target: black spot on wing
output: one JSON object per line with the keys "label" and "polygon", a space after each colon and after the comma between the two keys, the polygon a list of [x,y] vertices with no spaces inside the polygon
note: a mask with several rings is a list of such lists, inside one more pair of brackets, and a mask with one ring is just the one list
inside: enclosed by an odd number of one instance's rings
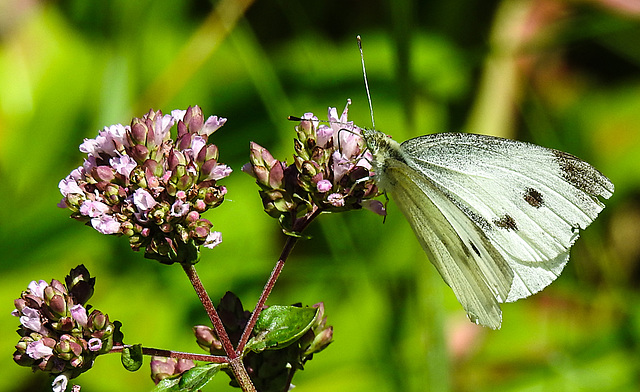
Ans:
{"label": "black spot on wing", "polygon": [[503,229],[516,231],[519,229],[518,228],[514,219],[510,215],[506,214],[504,216],[499,219],[497,219],[493,220],[493,223],[498,227]]}
{"label": "black spot on wing", "polygon": [[536,208],[539,208],[544,205],[544,199],[542,194],[535,189],[531,188],[527,188],[525,191],[524,196],[524,200],[530,205]]}

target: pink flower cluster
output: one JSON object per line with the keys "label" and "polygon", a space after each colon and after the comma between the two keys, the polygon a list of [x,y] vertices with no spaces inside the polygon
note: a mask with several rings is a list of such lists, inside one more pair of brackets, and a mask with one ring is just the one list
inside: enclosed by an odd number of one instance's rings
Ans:
{"label": "pink flower cluster", "polygon": [[370,199],[378,195],[378,190],[371,177],[370,153],[366,151],[360,128],[347,119],[349,102],[340,116],[335,108],[328,108],[328,121],[321,122],[313,113],[305,113],[296,129],[297,137],[294,141],[294,162],[290,165],[275,159],[267,149],[255,143],[251,143],[251,151],[250,162],[241,169],[256,178],[265,210],[270,215],[279,220],[285,232],[290,232],[298,218],[317,208],[323,211],[337,212],[357,209],[365,207],[381,215],[385,214],[384,207],[380,201]]}
{"label": "pink flower cluster", "polygon": [[[208,137],[225,123],[227,119],[212,116],[205,120],[200,107],[194,106],[184,110],[175,110],[166,115],[152,110],[141,118],[134,118],[129,126],[118,124],[103,128],[95,139],[86,139],[80,146],[80,151],[87,154],[83,164],[72,172],[58,184],[63,198],[58,206],[72,210],[72,217],[88,224],[100,233],[128,236],[133,250],[145,249],[145,257],[153,258],[165,263],[182,262],[195,263],[200,245],[212,248],[221,243],[221,234],[212,230],[211,222],[201,217],[202,213],[221,204],[226,193],[226,187],[217,185],[217,181],[229,175],[232,169],[218,162],[218,147],[207,143]],[[175,142],[171,137],[171,128],[178,128]]]}
{"label": "pink flower cluster", "polygon": [[16,309],[12,312],[13,316],[19,317],[20,325],[18,332],[21,337],[14,353],[14,361],[20,365],[31,367],[34,371],[39,370],[54,374],[64,374],[64,379],[74,377],[91,368],[96,357],[109,351],[113,345],[115,326],[109,320],[108,316],[97,310],[87,311],[90,307],[84,305],[93,293],[95,278],[91,278],[85,267],[81,265],[71,270],[65,280],[66,285],[54,279],[49,283],[43,280],[30,282],[27,289],[14,302]]}

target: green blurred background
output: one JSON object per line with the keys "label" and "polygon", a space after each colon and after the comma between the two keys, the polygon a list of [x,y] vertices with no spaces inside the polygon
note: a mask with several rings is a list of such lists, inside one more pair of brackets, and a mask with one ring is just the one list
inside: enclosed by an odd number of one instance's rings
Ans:
{"label": "green blurred background", "polygon": [[[362,1],[222,0],[217,2],[161,0],[67,1],[5,0],[0,1],[0,273],[0,391],[50,390],[49,378],[12,363],[18,320],[10,315],[14,300],[32,279],[62,279],[70,269],[83,262],[97,278],[96,292],[90,303],[123,323],[126,341],[152,347],[199,352],[189,327],[208,320],[180,267],[161,265],[130,251],[126,239],[102,235],[68,218],[68,212],[57,208],[59,180],[82,162],[77,146],[106,125],[127,122],[153,108],[165,111],[199,104],[207,115],[217,114],[230,120],[211,140],[219,146],[222,160],[236,171],[223,182],[229,189],[227,202],[207,216],[225,238],[221,247],[204,251],[197,268],[214,301],[230,289],[251,309],[285,241],[276,223],[263,212],[254,182],[239,170],[248,159],[249,140],[269,148],[277,158],[291,160],[294,124],[285,117],[311,111],[322,117],[330,105],[342,109],[348,97],[354,101],[349,116],[361,126],[371,125],[355,36],[362,34],[377,128],[400,140],[431,132],[470,131],[526,140],[572,153],[593,164],[614,181],[616,192],[599,218],[582,235],[562,276],[541,294],[503,307],[503,329],[494,332],[471,324],[451,292],[428,261],[392,200],[386,223],[367,211],[322,216],[308,230],[313,239],[297,244],[268,303],[273,304],[324,302],[336,341],[293,379],[299,391],[638,391],[640,387],[640,304],[638,260],[640,256],[640,3],[636,0],[516,0]],[[116,354],[98,358],[93,369],[76,380],[87,391],[146,391],[152,388],[147,364],[135,374],[123,370]],[[222,374],[204,390],[231,390]]]}

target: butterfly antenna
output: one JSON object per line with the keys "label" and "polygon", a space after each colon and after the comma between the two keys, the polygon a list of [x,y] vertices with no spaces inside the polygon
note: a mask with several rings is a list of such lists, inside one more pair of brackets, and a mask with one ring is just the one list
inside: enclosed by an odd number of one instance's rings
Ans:
{"label": "butterfly antenna", "polygon": [[361,38],[359,34],[357,37],[357,41],[360,52],[361,58],[362,67],[364,79],[365,87],[369,104],[371,116],[372,124],[372,128],[375,129],[375,125],[373,111],[371,98],[370,93],[367,76],[363,52]]}

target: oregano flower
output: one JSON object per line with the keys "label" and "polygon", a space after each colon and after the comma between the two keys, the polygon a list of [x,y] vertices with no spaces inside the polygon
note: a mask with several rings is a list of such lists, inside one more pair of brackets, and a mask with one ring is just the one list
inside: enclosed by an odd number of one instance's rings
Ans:
{"label": "oregano flower", "polygon": [[[103,234],[128,236],[132,250],[144,250],[145,256],[169,264],[176,262],[196,263],[200,246],[214,247],[221,243],[221,234],[212,230],[212,223],[201,216],[204,212],[221,204],[227,191],[218,181],[228,176],[232,170],[226,165],[218,162],[218,148],[213,144],[207,144],[208,137],[226,123],[226,118],[212,116],[205,120],[200,107],[194,106],[184,110],[175,110],[166,115],[152,110],[140,118],[134,118],[129,125],[116,124],[104,128],[95,139],[85,139],[79,150],[87,155],[83,164],[60,181],[59,188],[63,198],[58,206],[72,210],[71,217],[87,224]],[[171,132],[175,127],[176,134],[173,140]]]}

